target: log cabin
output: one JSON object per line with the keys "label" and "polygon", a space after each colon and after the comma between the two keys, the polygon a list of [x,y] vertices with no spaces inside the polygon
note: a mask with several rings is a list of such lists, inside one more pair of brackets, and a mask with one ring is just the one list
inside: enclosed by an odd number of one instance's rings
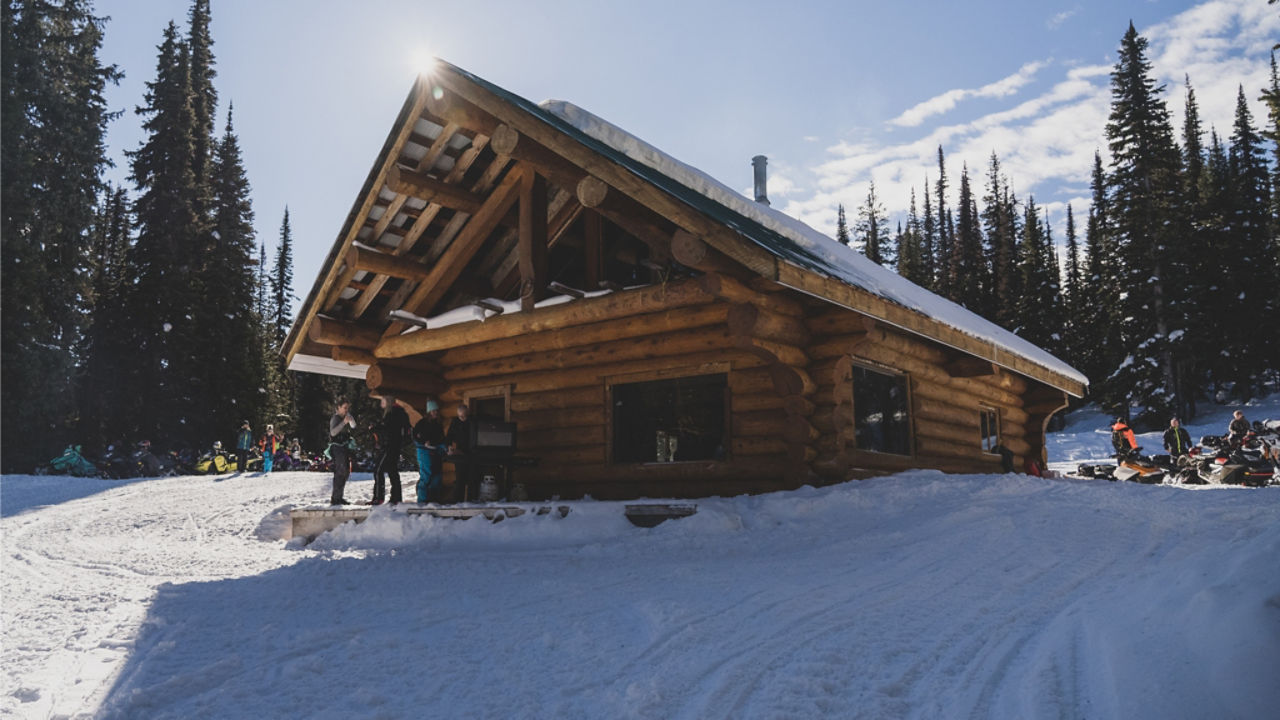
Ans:
{"label": "log cabin", "polygon": [[756,199],[747,198],[579,107],[563,102],[534,103],[442,61],[417,78],[281,349],[289,370],[363,378],[371,395],[394,394],[421,410],[427,398],[516,424],[521,452],[537,457],[537,465],[516,471],[530,498],[687,498],[771,491],[923,468],[962,473],[1000,472],[1003,449],[1020,469],[1028,459],[1044,462],[1047,421],[1088,386],[1085,376],[1031,343],[912,283],[767,205],[762,156],[756,158]]}

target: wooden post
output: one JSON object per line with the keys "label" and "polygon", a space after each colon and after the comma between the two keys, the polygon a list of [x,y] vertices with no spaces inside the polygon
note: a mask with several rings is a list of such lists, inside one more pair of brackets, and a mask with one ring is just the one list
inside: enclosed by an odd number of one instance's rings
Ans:
{"label": "wooden post", "polygon": [[374,348],[378,343],[382,333],[377,328],[323,316],[317,315],[313,319],[308,331],[308,337],[313,341],[324,345],[353,347],[368,350]]}
{"label": "wooden post", "polygon": [[603,263],[603,225],[601,216],[595,213],[587,213],[583,216],[585,280],[588,290],[593,291],[598,290],[600,281],[605,278]]}
{"label": "wooden post", "polygon": [[519,207],[519,234],[517,246],[518,261],[521,277],[521,309],[526,312],[533,310],[536,302],[546,297],[547,269],[547,200],[547,184],[545,178],[535,172],[526,172],[521,184]]}

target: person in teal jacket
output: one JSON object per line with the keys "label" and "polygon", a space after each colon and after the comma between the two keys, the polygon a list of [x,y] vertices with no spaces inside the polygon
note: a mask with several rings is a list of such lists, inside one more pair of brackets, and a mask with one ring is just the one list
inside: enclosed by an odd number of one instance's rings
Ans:
{"label": "person in teal jacket", "polygon": [[236,453],[238,462],[237,469],[241,473],[246,472],[248,459],[253,443],[253,435],[249,420],[245,419],[243,422],[237,438],[236,447]]}

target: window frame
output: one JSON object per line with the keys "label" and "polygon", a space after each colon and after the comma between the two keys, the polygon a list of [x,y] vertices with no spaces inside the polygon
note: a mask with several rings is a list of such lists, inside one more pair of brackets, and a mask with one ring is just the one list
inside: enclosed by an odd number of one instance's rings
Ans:
{"label": "window frame", "polygon": [[853,448],[855,452],[906,458],[914,458],[916,454],[916,438],[914,418],[911,374],[902,370],[859,358],[851,355],[852,362],[851,370],[855,372],[861,370],[901,380],[905,391],[906,427],[906,453],[900,453],[887,450],[880,450],[858,447],[856,440],[858,421],[858,405],[856,399],[855,378],[851,375],[848,381],[848,389],[853,417],[855,438]]}
{"label": "window frame", "polygon": [[[606,448],[605,465],[616,467],[666,467],[702,463],[724,463],[732,461],[732,445],[733,433],[731,408],[732,398],[730,379],[731,370],[729,362],[716,362],[693,366],[687,366],[613,376],[604,377],[606,412]],[[686,460],[661,462],[655,461],[620,461],[615,459],[614,439],[615,435],[615,417],[614,386],[715,375],[724,375],[723,418],[723,459]]]}
{"label": "window frame", "polygon": [[[984,454],[1000,455],[998,448],[1002,445],[1002,437],[999,408],[985,405],[979,405],[979,442]],[[994,443],[989,448],[987,442],[991,435],[984,431],[984,426],[989,422],[993,424],[994,434]],[[990,415],[990,421],[987,420]]]}

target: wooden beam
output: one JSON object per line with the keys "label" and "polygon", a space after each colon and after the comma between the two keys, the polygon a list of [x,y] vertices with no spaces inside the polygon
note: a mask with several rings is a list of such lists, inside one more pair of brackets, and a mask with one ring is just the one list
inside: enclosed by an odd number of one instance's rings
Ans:
{"label": "wooden beam", "polygon": [[664,256],[670,253],[670,239],[676,228],[668,221],[620,192],[614,190],[597,178],[588,176],[578,183],[576,193],[579,201],[583,206],[591,209],[637,238]]}
{"label": "wooden beam", "polygon": [[776,313],[797,318],[798,323],[803,315],[803,308],[794,300],[778,294],[763,294],[751,289],[733,277],[716,273],[709,273],[700,278],[709,293],[729,302],[752,304]]}
{"label": "wooden beam", "polygon": [[744,267],[727,256],[711,247],[701,238],[683,229],[677,229],[671,240],[672,255],[677,262],[690,268],[704,272],[716,272],[741,277],[746,275]]}
{"label": "wooden beam", "polygon": [[517,131],[509,125],[503,124],[496,128],[490,140],[490,146],[496,153],[533,166],[542,175],[556,185],[572,192],[579,181],[586,177],[586,172],[563,157]]}
{"label": "wooden beam", "polygon": [[521,313],[490,318],[483,322],[470,322],[383,338],[374,352],[378,358],[404,357],[503,338],[642,314],[707,303],[713,299],[695,279],[581,300]]}
{"label": "wooden beam", "polygon": [[998,366],[994,365],[991,361],[969,355],[959,355],[943,365],[943,369],[952,377],[965,377],[969,378],[996,375]]}
{"label": "wooden beam", "polygon": [[[569,195],[554,216],[548,220],[547,241],[548,248],[555,248],[574,221],[582,214],[583,208],[574,196]],[[497,266],[494,277],[499,278],[492,286],[499,297],[506,297],[519,281],[518,256],[512,256],[507,258]],[[595,289],[595,285],[589,285],[589,289]],[[593,217],[589,212],[585,217]]]}
{"label": "wooden beam", "polygon": [[534,309],[536,303],[547,296],[548,222],[548,192],[546,180],[536,172],[525,172],[521,182],[519,206],[519,228],[517,246],[518,265],[521,278],[521,309],[526,312]]}
{"label": "wooden beam", "polygon": [[[517,200],[524,172],[517,166],[497,186],[481,208],[471,218],[440,257],[428,276],[420,283],[407,300],[404,308],[418,315],[426,315],[444,295],[502,218]],[[398,329],[394,324],[387,332],[393,335]]]}
{"label": "wooden beam", "polygon": [[347,255],[347,262],[359,270],[367,271],[376,274],[417,281],[424,279],[430,274],[430,268],[425,264],[394,255],[353,245]]}
{"label": "wooden beam", "polygon": [[425,105],[430,114],[447,122],[456,124],[474,133],[492,136],[501,122],[491,114],[466,101],[455,92],[436,86],[428,89]]}
{"label": "wooden beam", "polygon": [[308,331],[308,336],[312,341],[326,345],[351,347],[368,350],[374,348],[378,343],[381,337],[381,332],[376,328],[338,319],[317,315],[313,320]]}
{"label": "wooden beam", "polygon": [[483,196],[452,184],[436,179],[425,173],[404,169],[395,165],[388,171],[385,183],[387,187],[397,194],[418,198],[423,201],[440,205],[471,214],[477,213],[483,205],[485,200]]}
{"label": "wooden beam", "polygon": [[416,394],[429,395],[436,395],[444,391],[447,387],[443,378],[438,375],[402,367],[388,365],[384,363],[375,363],[366,370],[366,384],[372,391],[384,388],[397,388],[411,391]]}
{"label": "wooden beam", "polygon": [[[583,224],[584,240],[584,277],[586,286],[590,291],[599,288],[599,283],[604,277],[603,252],[603,226],[602,219],[598,214],[588,213],[584,218]],[[577,207],[582,207],[579,202]]]}
{"label": "wooden beam", "polygon": [[332,346],[330,351],[331,357],[334,361],[343,362],[359,365],[373,365],[376,361],[376,357],[366,349],[340,346]]}

